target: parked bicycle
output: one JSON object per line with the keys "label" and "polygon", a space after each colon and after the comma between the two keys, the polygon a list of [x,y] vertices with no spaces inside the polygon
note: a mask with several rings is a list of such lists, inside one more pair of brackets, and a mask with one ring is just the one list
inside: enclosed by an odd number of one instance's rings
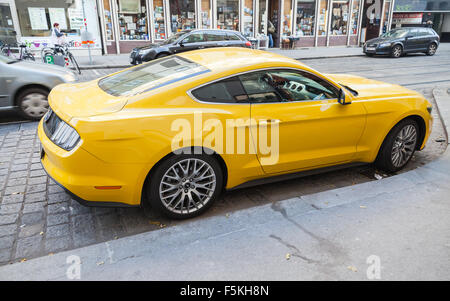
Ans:
{"label": "parked bicycle", "polygon": [[75,58],[69,49],[69,45],[67,43],[62,45],[55,44],[55,47],[44,47],[41,51],[41,57],[44,63],[51,64],[59,65],[65,67],[71,67],[75,69],[81,75],[81,71],[77,62]]}
{"label": "parked bicycle", "polygon": [[8,44],[1,42],[0,50],[2,55],[10,57],[19,60],[26,60],[35,61],[35,57],[34,56],[26,45],[25,43],[17,44]]}

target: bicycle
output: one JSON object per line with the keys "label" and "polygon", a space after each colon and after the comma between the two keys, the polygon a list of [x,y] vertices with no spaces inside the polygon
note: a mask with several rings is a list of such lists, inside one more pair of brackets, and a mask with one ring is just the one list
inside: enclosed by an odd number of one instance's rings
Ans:
{"label": "bicycle", "polygon": [[69,45],[66,43],[62,45],[55,44],[55,47],[44,47],[41,51],[41,57],[44,63],[50,64],[54,64],[59,65],[65,67],[70,67],[70,63],[74,69],[81,75],[81,71],[77,62],[75,58],[69,49]]}
{"label": "bicycle", "polygon": [[[21,60],[26,60],[35,61],[35,57],[34,56],[29,50],[25,43],[21,43],[20,45],[15,44],[15,45],[8,44],[2,43],[0,50],[2,54],[9,57],[13,57],[14,59]],[[18,56],[14,55],[18,53]]]}

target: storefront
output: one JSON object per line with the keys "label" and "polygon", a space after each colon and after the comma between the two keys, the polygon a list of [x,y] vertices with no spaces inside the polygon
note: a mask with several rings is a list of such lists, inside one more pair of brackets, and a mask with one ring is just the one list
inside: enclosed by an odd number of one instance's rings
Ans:
{"label": "storefront", "polygon": [[432,27],[440,36],[442,42],[450,42],[450,1],[440,0],[417,0],[413,1],[397,0],[396,1],[392,23],[392,27],[400,27],[423,26]]}
{"label": "storefront", "polygon": [[0,0],[0,7],[2,10],[2,15],[1,19],[5,19],[5,24],[8,28],[1,40],[9,42],[22,42],[27,44],[32,51],[38,52],[43,47],[52,45],[51,32],[54,23],[59,23],[61,32],[66,34],[65,39],[74,53],[79,55],[87,54],[87,49],[84,48],[81,39],[81,32],[85,30],[86,23],[88,31],[92,34],[94,43],[91,47],[93,54],[102,54],[102,41],[98,19],[96,0],[84,0],[84,11],[83,8],[83,0],[65,0],[67,1],[55,0],[32,1],[26,0]]}

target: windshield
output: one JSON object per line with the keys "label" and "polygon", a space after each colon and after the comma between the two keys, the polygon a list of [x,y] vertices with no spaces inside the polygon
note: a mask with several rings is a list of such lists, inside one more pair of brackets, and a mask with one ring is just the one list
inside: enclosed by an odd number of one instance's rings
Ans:
{"label": "windshield", "polygon": [[408,32],[407,30],[393,30],[391,31],[390,31],[381,35],[381,37],[385,37],[398,38],[404,37]]}
{"label": "windshield", "polygon": [[205,67],[184,58],[176,56],[170,56],[165,58],[159,59],[119,73],[114,75],[108,76],[102,79],[98,83],[99,87],[107,93],[116,96],[132,95],[148,91],[185,79],[204,73],[211,71]]}
{"label": "windshield", "polygon": [[161,45],[165,45],[173,43],[176,41],[182,36],[188,32],[186,31],[183,31],[179,32],[175,34],[169,38],[167,39],[162,42],[161,41]]}

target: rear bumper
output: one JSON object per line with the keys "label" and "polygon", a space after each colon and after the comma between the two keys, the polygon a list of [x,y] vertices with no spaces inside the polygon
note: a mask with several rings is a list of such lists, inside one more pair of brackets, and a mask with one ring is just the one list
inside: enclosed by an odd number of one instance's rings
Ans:
{"label": "rear bumper", "polygon": [[[42,146],[41,155],[41,163],[49,177],[62,187],[76,200],[82,204],[87,206],[120,207],[139,206],[141,203],[141,194],[142,188],[135,184],[139,182],[136,178],[138,166],[128,165],[110,164],[102,161],[86,151],[79,145],[70,151],[66,151],[60,148],[50,141],[44,132],[41,119],[38,128],[38,135]],[[120,186],[120,189],[98,189],[99,186]],[[78,144],[82,144],[81,140]]]}

